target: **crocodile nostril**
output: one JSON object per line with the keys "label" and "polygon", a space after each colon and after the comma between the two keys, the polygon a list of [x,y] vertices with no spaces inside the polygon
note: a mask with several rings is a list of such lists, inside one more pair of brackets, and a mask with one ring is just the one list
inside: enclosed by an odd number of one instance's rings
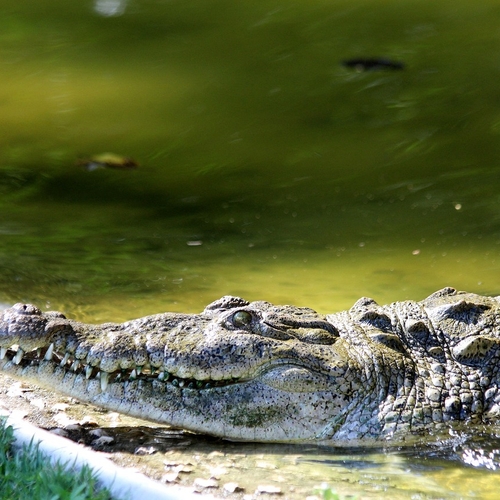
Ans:
{"label": "crocodile nostril", "polygon": [[27,304],[17,303],[12,306],[13,310],[17,313],[21,315],[41,315],[42,311],[38,308],[31,304]]}

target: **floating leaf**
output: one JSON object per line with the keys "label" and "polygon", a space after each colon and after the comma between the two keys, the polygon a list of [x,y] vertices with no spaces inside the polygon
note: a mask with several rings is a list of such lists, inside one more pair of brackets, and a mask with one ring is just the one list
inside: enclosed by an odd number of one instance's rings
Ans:
{"label": "floating leaf", "polygon": [[83,168],[88,171],[92,171],[105,168],[126,170],[135,169],[140,165],[133,159],[112,153],[103,153],[84,159],[79,159],[76,161],[76,165]]}

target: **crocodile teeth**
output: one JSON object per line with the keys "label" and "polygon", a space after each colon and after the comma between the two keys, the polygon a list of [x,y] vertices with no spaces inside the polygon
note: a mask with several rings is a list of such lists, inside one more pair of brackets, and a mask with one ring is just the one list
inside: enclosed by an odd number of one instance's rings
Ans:
{"label": "crocodile teeth", "polygon": [[137,372],[135,368],[134,370],[132,370],[129,376],[129,379],[134,380],[137,378]]}
{"label": "crocodile teeth", "polygon": [[4,359],[7,352],[7,348],[3,347],[1,347],[0,350],[0,360],[3,360]]}
{"label": "crocodile teeth", "polygon": [[85,374],[87,380],[88,379],[91,377],[93,371],[93,367],[89,365],[88,365],[85,370]]}
{"label": "crocodile teeth", "polygon": [[100,379],[101,391],[104,392],[106,391],[108,385],[109,379],[109,373],[107,372],[102,371],[100,374]]}
{"label": "crocodile teeth", "polygon": [[47,361],[51,361],[52,359],[54,349],[54,345],[55,344],[51,343],[48,348],[45,354],[44,359]]}
{"label": "crocodile teeth", "polygon": [[142,371],[143,367],[141,366],[136,366],[136,371],[137,375],[140,375]]}
{"label": "crocodile teeth", "polygon": [[66,353],[62,359],[60,363],[60,366],[63,367],[65,366],[70,357],[70,354],[68,353]]}
{"label": "crocodile teeth", "polygon": [[22,359],[25,352],[22,348],[18,348],[17,352],[14,358],[13,359],[13,363],[17,365],[21,362]]}
{"label": "crocodile teeth", "polygon": [[81,364],[79,360],[75,360],[71,367],[71,370],[76,372],[80,367]]}

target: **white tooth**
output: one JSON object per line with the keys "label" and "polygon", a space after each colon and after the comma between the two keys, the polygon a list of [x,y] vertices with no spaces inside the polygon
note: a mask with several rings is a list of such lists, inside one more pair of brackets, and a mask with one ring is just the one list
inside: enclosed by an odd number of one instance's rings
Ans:
{"label": "white tooth", "polygon": [[93,367],[89,365],[88,364],[85,371],[85,375],[88,380],[91,376],[93,371]]}
{"label": "white tooth", "polygon": [[80,362],[79,360],[75,360],[71,367],[72,372],[73,371],[77,371],[78,370],[80,366]]}
{"label": "white tooth", "polygon": [[143,367],[141,366],[136,366],[136,371],[138,375],[141,374]]}
{"label": "white tooth", "polygon": [[25,352],[22,348],[19,347],[15,356],[13,359],[14,364],[18,365],[21,361]]}
{"label": "white tooth", "polygon": [[63,367],[65,366],[70,357],[70,354],[68,353],[66,353],[60,363],[60,366]]}
{"label": "white tooth", "polygon": [[135,369],[133,370],[132,371],[129,376],[129,379],[133,380],[136,379],[137,375],[137,373]]}
{"label": "white tooth", "polygon": [[159,381],[160,380],[164,380],[165,376],[165,372],[163,371],[161,371],[158,376]]}
{"label": "white tooth", "polygon": [[3,360],[4,359],[7,352],[7,348],[3,347],[1,347],[0,350],[0,360]]}
{"label": "white tooth", "polygon": [[109,377],[109,373],[103,371],[102,373],[101,371],[100,379],[101,391],[104,392],[105,392],[108,385]]}
{"label": "white tooth", "polygon": [[36,355],[39,359],[41,355],[41,348],[37,348],[36,353]]}
{"label": "white tooth", "polygon": [[51,343],[48,348],[45,355],[44,359],[48,361],[51,361],[52,359],[54,349],[54,345],[55,344]]}

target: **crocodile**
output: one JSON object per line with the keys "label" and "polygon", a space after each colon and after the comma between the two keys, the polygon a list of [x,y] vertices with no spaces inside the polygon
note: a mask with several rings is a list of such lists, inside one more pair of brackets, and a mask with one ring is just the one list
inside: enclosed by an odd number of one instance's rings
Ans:
{"label": "crocodile", "polygon": [[61,312],[43,312],[31,304],[16,304],[0,313],[0,370],[9,375],[107,409],[175,427],[237,441],[340,444],[394,439],[414,435],[430,435],[459,423],[463,425],[491,425],[497,423],[500,410],[500,297],[489,297],[458,291],[448,286],[419,302],[410,300],[382,306],[368,298],[361,298],[347,311],[324,315],[308,308],[249,301],[228,295],[208,305],[201,314],[163,313],[125,322],[93,325],[67,319]]}

